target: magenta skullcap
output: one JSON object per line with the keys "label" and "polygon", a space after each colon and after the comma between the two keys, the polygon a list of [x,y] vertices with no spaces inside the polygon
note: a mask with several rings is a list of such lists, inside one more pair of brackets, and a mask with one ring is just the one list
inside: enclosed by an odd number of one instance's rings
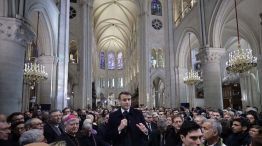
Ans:
{"label": "magenta skullcap", "polygon": [[72,120],[79,119],[73,114],[69,114],[71,115],[66,116],[63,121],[66,122],[68,122]]}

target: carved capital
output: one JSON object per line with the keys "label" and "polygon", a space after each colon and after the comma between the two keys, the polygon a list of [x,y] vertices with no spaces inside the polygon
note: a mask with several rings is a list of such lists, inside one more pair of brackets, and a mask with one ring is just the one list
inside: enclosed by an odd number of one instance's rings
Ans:
{"label": "carved capital", "polygon": [[27,42],[33,39],[34,35],[33,31],[31,31],[31,29],[29,25],[24,21],[18,20],[20,19],[12,18],[0,17],[0,39],[4,40],[11,41],[15,42],[24,46],[26,46]]}
{"label": "carved capital", "polygon": [[225,49],[223,48],[205,48],[201,50],[197,57],[198,57],[202,60],[201,61],[203,64],[208,63],[219,63],[221,58],[224,54],[225,53]]}

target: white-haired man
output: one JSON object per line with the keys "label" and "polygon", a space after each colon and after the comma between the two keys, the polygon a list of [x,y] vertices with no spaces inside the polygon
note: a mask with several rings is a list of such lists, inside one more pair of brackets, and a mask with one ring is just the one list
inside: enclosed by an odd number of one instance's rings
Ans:
{"label": "white-haired man", "polygon": [[221,123],[214,119],[209,119],[205,121],[202,125],[203,136],[205,141],[204,146],[225,146],[224,142],[223,144],[221,137],[220,139],[220,136],[222,132],[222,128]]}

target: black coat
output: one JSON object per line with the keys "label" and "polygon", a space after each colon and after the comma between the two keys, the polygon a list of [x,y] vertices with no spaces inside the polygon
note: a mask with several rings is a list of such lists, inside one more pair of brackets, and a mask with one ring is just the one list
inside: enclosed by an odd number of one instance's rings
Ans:
{"label": "black coat", "polygon": [[129,140],[132,144],[132,146],[143,146],[147,144],[148,139],[148,135],[147,135],[140,131],[140,129],[135,124],[142,123],[146,126],[144,117],[141,111],[131,108],[130,109],[127,118],[128,122],[128,126],[119,133],[118,128],[122,119],[124,119],[124,117],[120,109],[110,114],[107,128],[106,133],[106,137],[109,142],[112,142],[112,145],[115,146],[125,146],[125,144],[124,144],[128,136],[127,136],[128,134],[130,138]]}
{"label": "black coat", "polygon": [[59,134],[55,131],[54,126],[54,125],[48,123],[44,125],[44,135],[47,141],[47,143],[51,143],[56,141],[60,139],[63,134],[65,133],[62,127],[60,125],[59,127],[61,134],[61,135],[58,135]]}
{"label": "black coat", "polygon": [[251,142],[251,138],[248,132],[246,132],[244,133],[236,134],[234,133],[229,136],[225,144],[228,146],[249,146],[249,145]]}
{"label": "black coat", "polygon": [[[174,128],[170,127],[163,133],[162,132],[162,137],[164,136],[165,143],[164,146],[178,146],[182,144],[180,143],[182,143],[178,134],[176,134]],[[161,135],[160,131],[158,129],[153,131],[152,132],[150,136],[149,141],[149,142],[148,146],[158,146],[160,145],[160,141]]]}
{"label": "black coat", "polygon": [[65,141],[66,142],[66,146],[84,146],[86,145],[81,145],[79,138],[77,136],[73,136],[66,133],[63,133],[60,137],[59,141]]}

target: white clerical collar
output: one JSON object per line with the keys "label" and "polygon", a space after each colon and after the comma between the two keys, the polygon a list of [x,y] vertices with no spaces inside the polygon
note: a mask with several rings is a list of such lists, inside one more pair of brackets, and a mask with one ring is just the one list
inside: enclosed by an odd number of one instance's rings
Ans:
{"label": "white clerical collar", "polygon": [[121,113],[125,113],[123,112],[126,111],[129,113],[130,109],[126,110],[125,111],[122,107],[121,109]]}

